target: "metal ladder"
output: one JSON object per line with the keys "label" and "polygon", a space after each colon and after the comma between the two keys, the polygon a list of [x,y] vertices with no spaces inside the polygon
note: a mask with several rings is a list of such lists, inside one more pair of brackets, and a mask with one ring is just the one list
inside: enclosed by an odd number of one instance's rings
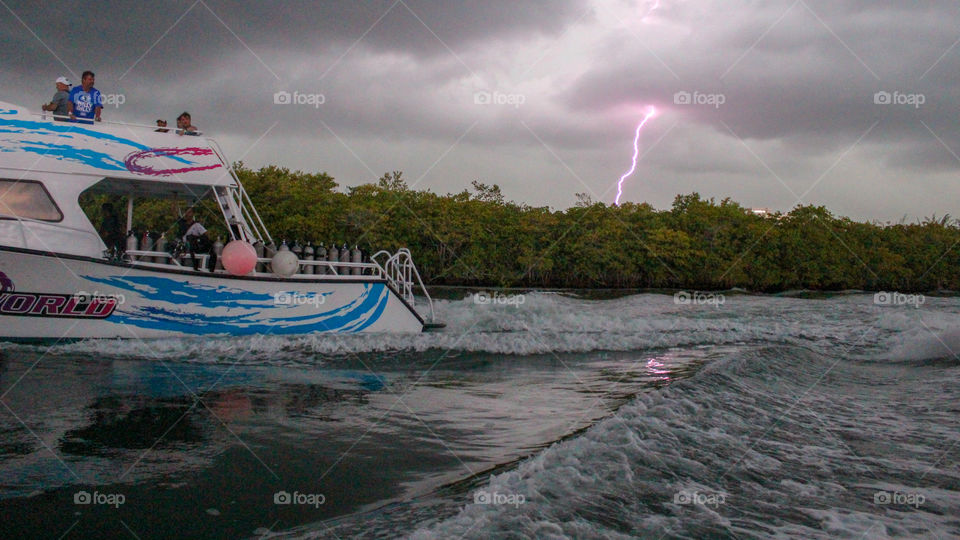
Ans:
{"label": "metal ladder", "polygon": [[[415,305],[414,285],[418,285],[426,299],[430,310],[430,322],[434,323],[436,318],[433,302],[414,263],[410,251],[406,248],[401,248],[393,255],[383,249],[371,256],[370,260],[380,266],[386,279],[409,304]],[[386,257],[383,264],[377,259]]]}

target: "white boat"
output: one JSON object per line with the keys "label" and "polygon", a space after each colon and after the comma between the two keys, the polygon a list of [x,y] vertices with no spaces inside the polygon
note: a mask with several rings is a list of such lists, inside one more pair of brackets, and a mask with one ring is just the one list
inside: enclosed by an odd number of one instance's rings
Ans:
{"label": "white boat", "polygon": [[[111,253],[79,203],[81,193],[123,195],[127,202],[127,230],[131,230],[135,198],[203,196],[215,199],[231,240],[267,244],[273,241],[226,157],[213,138],[156,131],[156,127],[104,122],[92,125],[61,121],[0,102],[0,339],[151,338],[221,334],[225,335],[381,332],[418,332],[442,325],[434,321],[433,305],[407,249],[376,253],[363,263],[300,259],[297,273],[287,277],[267,272],[271,258],[261,257],[257,269],[242,277],[219,269],[194,268],[189,255],[134,249]],[[416,309],[415,301],[423,302],[424,315]]]}

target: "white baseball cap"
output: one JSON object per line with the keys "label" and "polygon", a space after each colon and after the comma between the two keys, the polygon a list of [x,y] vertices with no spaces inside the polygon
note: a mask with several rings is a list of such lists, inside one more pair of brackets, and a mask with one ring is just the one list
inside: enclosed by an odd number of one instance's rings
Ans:
{"label": "white baseball cap", "polygon": [[57,78],[55,82],[58,83],[68,85],[66,86],[71,86],[70,80],[63,76],[61,76]]}

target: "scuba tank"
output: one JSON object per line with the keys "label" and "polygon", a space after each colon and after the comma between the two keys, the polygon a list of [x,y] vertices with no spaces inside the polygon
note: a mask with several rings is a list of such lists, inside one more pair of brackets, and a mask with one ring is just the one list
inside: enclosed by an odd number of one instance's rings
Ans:
{"label": "scuba tank", "polygon": [[[362,263],[362,253],[358,246],[355,246],[351,252],[351,262],[356,263]],[[352,275],[361,275],[363,269],[359,267],[354,267],[350,270]]]}
{"label": "scuba tank", "polygon": [[[254,244],[254,248],[258,259],[265,257],[265,250],[263,242],[261,240],[257,240]],[[256,272],[263,272],[264,264],[258,260],[255,269]]]}
{"label": "scuba tank", "polygon": [[[141,251],[153,251],[153,242],[149,231],[145,231],[141,240],[140,247]],[[140,258],[141,261],[148,262],[153,262],[153,257],[145,256]]]}
{"label": "scuba tank", "polygon": [[[327,251],[322,241],[315,251],[315,260],[320,261],[327,261]],[[317,265],[315,271],[316,274],[324,275],[328,273],[327,265]]]}
{"label": "scuba tank", "polygon": [[219,236],[218,236],[212,247],[212,253],[216,260],[214,268],[216,270],[223,270],[221,259],[221,255],[224,248],[224,244]]}
{"label": "scuba tank", "polygon": [[[303,259],[307,261],[314,261],[314,249],[311,242],[309,240],[303,250]],[[303,273],[308,274],[314,274],[314,265],[303,265]]]}
{"label": "scuba tank", "polygon": [[[157,240],[154,247],[156,252],[166,252],[167,246],[167,241],[163,232]],[[154,257],[154,262],[159,263],[168,263],[168,259],[164,256]]]}
{"label": "scuba tank", "polygon": [[[272,241],[265,246],[265,258],[270,259],[276,254],[277,250],[275,243],[271,240]],[[268,263],[266,263],[264,269],[268,272],[272,272],[272,266]]]}
{"label": "scuba tank", "polygon": [[281,246],[277,249],[278,253],[280,251],[289,251],[290,249],[285,239],[282,242]]}
{"label": "scuba tank", "polygon": [[[337,248],[335,243],[331,243],[331,247],[327,250],[327,260],[330,262],[339,262],[339,252]],[[336,265],[328,265],[331,274],[339,274],[339,270]]]}
{"label": "scuba tank", "polygon": [[[350,263],[350,251],[345,242],[341,249],[339,257],[339,262],[344,263]],[[350,275],[350,268],[345,265],[340,265],[339,270],[340,275]]]}
{"label": "scuba tank", "polygon": [[[302,259],[303,249],[299,243],[299,241],[295,240],[290,250],[296,255],[298,262]],[[295,273],[302,273],[303,269],[302,265],[298,265],[297,272]]]}
{"label": "scuba tank", "polygon": [[130,230],[126,239],[126,248],[125,246],[126,251],[137,251],[139,243],[134,230]]}

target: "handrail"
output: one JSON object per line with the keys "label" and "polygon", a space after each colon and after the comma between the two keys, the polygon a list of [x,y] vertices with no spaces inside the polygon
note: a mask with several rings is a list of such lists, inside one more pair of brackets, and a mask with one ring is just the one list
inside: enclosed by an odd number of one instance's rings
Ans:
{"label": "handrail", "polygon": [[228,233],[232,240],[236,240],[233,229],[227,218],[227,214],[223,203],[220,198],[220,194],[214,190],[214,198],[216,201],[223,217],[227,225]]}
{"label": "handrail", "polygon": [[[400,248],[394,255],[384,250],[379,251],[370,257],[371,261],[381,266],[384,270],[384,277],[400,292],[401,296],[411,304],[415,304],[414,285],[418,285],[426,298],[430,311],[430,321],[435,322],[435,312],[432,300],[413,261],[410,251],[406,248]],[[376,259],[385,255],[386,259],[382,264]]]}
{"label": "handrail", "polygon": [[[270,234],[251,199],[237,176],[233,170],[231,165],[230,168],[231,172],[238,185],[241,199],[241,208],[250,215],[251,209],[253,215],[256,219],[255,225],[259,224],[257,232],[261,237],[261,241],[263,241],[263,237],[266,236],[266,242],[270,244],[273,240]],[[243,204],[242,202],[245,197],[248,204]],[[262,234],[259,232],[262,227]]]}
{"label": "handrail", "polygon": [[[162,133],[169,133],[179,136],[176,132],[180,128],[153,125],[104,120],[98,121],[91,119],[76,117],[76,119],[71,119],[69,115],[57,115],[50,111],[37,112],[24,110],[26,114],[34,116],[40,116],[44,121],[48,117],[53,121],[61,121],[69,123],[75,123],[83,125],[111,125],[149,129],[155,132]],[[204,132],[196,131],[189,136],[202,136]]]}
{"label": "handrail", "polygon": [[271,236],[251,199],[240,181],[238,176],[231,163],[226,160],[224,152],[217,141],[211,138],[205,138],[211,147],[217,154],[221,161],[225,166],[232,179],[237,183],[237,190],[231,194],[240,212],[240,217],[250,230],[253,236],[262,242],[269,243],[273,241]]}

